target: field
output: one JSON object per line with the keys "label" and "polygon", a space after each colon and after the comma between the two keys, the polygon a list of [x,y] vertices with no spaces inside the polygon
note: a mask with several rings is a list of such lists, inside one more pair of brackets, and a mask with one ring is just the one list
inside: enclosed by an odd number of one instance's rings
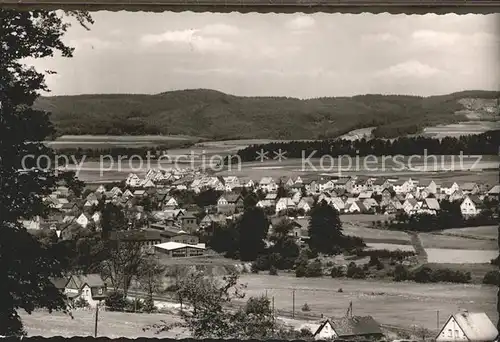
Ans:
{"label": "field", "polygon": [[498,251],[490,250],[474,250],[454,249],[432,248],[424,248],[427,254],[428,262],[432,263],[467,264],[481,264],[488,263],[499,255]]}
{"label": "field", "polygon": [[433,270],[446,268],[448,269],[465,272],[471,272],[471,282],[475,284],[481,284],[486,273],[493,270],[498,270],[497,267],[489,263],[463,263],[459,264],[455,263],[429,263],[425,264]]}
{"label": "field", "polygon": [[[267,293],[269,297],[274,297],[276,309],[292,311],[293,307],[292,296],[292,290],[295,290],[295,308],[298,312],[306,302],[311,309],[311,313],[337,317],[344,315],[349,304],[352,300],[354,315],[371,315],[382,324],[408,327],[413,324],[419,324],[431,329],[436,329],[436,312],[439,310],[443,324],[448,315],[453,313],[462,308],[466,308],[471,311],[485,311],[494,323],[498,316],[496,309],[496,287],[476,285],[430,284],[418,284],[409,282],[397,283],[380,281],[335,279],[327,278],[296,278],[292,275],[283,274],[278,276],[258,275],[249,274],[241,276],[241,282],[248,285],[246,292],[248,296],[257,296]],[[337,292],[339,288],[343,289],[342,293]]]}
{"label": "field", "polygon": [[[189,337],[187,333],[181,329],[177,328],[171,331],[158,334],[153,330],[143,331],[143,328],[151,324],[159,323],[163,320],[174,323],[180,320],[176,315],[162,314],[142,314],[124,313],[99,311],[98,336],[105,336],[111,338],[117,338],[125,336],[128,338],[147,337],[170,338],[184,338]],[[29,336],[41,336],[45,337],[58,336],[68,337],[77,336],[93,336],[94,332],[95,316],[95,312],[88,310],[79,310],[73,312],[73,319],[61,313],[48,314],[47,312],[39,311],[29,315],[25,313],[21,314],[22,319]]]}
{"label": "field", "polygon": [[45,142],[54,149],[71,148],[84,148],[93,149],[117,147],[125,147],[132,148],[161,146],[179,146],[187,144],[194,143],[201,141],[202,139],[198,137],[183,135],[155,135],[133,136],[128,136],[90,135],[63,135],[55,140]]}
{"label": "field", "polygon": [[412,245],[408,244],[404,244],[386,243],[373,243],[367,242],[367,246],[369,249],[382,250],[396,251],[397,250],[414,252],[416,250],[415,249]]}
{"label": "field", "polygon": [[442,235],[426,233],[420,233],[419,235],[423,245],[425,249],[430,248],[444,249],[461,250],[489,250],[498,251],[498,245],[496,241],[488,240],[482,240],[466,238],[450,235]]}
{"label": "field", "polygon": [[480,134],[491,130],[495,130],[500,129],[500,122],[496,121],[469,121],[463,122],[457,124],[441,125],[430,127],[425,128],[421,134],[418,135],[425,137],[441,138],[448,137],[458,137],[464,135],[469,135]]}
{"label": "field", "polygon": [[480,227],[472,227],[452,229],[448,229],[441,232],[441,234],[462,237],[467,237],[473,239],[481,239],[497,241],[498,237],[498,226],[482,226]]}

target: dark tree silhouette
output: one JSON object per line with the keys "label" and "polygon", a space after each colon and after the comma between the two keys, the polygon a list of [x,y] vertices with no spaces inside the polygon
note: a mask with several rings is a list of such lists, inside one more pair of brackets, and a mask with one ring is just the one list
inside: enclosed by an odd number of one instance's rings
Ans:
{"label": "dark tree silhouette", "polygon": [[[54,189],[57,179],[52,165],[46,163],[35,169],[35,160],[43,154],[53,161],[53,152],[41,142],[54,135],[54,131],[49,121],[47,113],[33,109],[33,105],[40,92],[48,90],[44,82],[45,75],[22,63],[28,58],[39,58],[50,57],[57,51],[66,57],[71,57],[73,50],[62,42],[62,38],[69,26],[61,15],[55,12],[37,11],[16,11],[0,9],[0,107],[0,278],[0,335],[21,335],[25,334],[18,310],[32,311],[37,308],[46,308],[50,311],[55,310],[65,310],[66,306],[62,295],[51,282],[51,277],[61,276],[62,265],[48,249],[19,224],[19,218],[31,218],[37,215],[45,215],[47,211],[42,199]],[[83,25],[92,21],[88,13],[72,12]],[[33,155],[32,161],[23,165],[23,157]]]}
{"label": "dark tree silhouette", "polygon": [[245,210],[245,211],[238,223],[237,222],[239,233],[239,245],[240,259],[244,261],[254,261],[260,253],[265,249],[264,239],[267,237],[269,226],[269,222],[267,217],[263,210],[257,207],[253,207]]}
{"label": "dark tree silhouette", "polygon": [[342,231],[342,225],[338,211],[334,208],[323,202],[321,202],[312,208],[310,215],[311,216],[309,226],[309,245],[312,250],[320,253],[333,254],[340,252],[340,249],[344,247],[344,242],[347,240]]}

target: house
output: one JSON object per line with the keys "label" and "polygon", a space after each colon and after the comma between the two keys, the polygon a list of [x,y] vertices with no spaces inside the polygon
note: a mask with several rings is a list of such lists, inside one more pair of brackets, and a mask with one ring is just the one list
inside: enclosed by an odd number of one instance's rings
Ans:
{"label": "house", "polygon": [[79,215],[77,219],[76,217],[76,223],[78,223],[81,227],[86,228],[88,225],[92,220],[92,219],[89,214],[83,213]]}
{"label": "house", "polygon": [[227,177],[223,177],[224,182],[227,188],[229,188],[229,191],[233,191],[231,190],[238,187],[240,187],[240,182],[237,176],[228,176]]}
{"label": "house", "polygon": [[121,196],[123,193],[121,189],[118,187],[117,186],[113,187],[110,191],[110,193],[114,194],[116,196]]}
{"label": "house", "polygon": [[435,339],[438,342],[449,342],[462,341],[479,342],[494,341],[498,336],[498,330],[485,313],[481,312],[473,312],[464,311],[451,315],[442,327]]}
{"label": "house", "polygon": [[382,194],[382,191],[387,188],[391,186],[390,185],[389,181],[383,178],[376,178],[372,183],[372,189],[375,194]]}
{"label": "house", "polygon": [[495,185],[487,192],[487,196],[499,199],[498,198],[500,194],[500,185]]}
{"label": "house", "polygon": [[433,180],[422,180],[418,183],[417,187],[420,191],[427,190],[428,193],[432,193],[433,194],[437,193],[437,185],[435,181]]}
{"label": "house", "polygon": [[162,239],[159,231],[155,229],[145,229],[141,230],[117,231],[112,231],[109,236],[110,240],[117,242],[117,248],[121,245],[129,243],[139,244],[142,253],[149,253],[153,252],[153,246],[162,242]]}
{"label": "house", "polygon": [[465,199],[466,194],[461,190],[463,189],[459,189],[455,191],[450,195],[448,196],[448,200],[452,202]]}
{"label": "house", "polygon": [[391,183],[393,189],[396,194],[405,194],[409,192],[413,189],[413,184],[411,180],[412,179],[406,180],[399,179]]}
{"label": "house", "polygon": [[341,189],[345,190],[350,193],[352,192],[353,186],[353,180],[352,180],[349,178],[341,178],[334,182],[334,189]]}
{"label": "house", "polygon": [[461,185],[460,188],[465,194],[470,194],[474,195],[479,193],[479,187],[477,183],[471,182],[466,182]]}
{"label": "house", "polygon": [[407,199],[403,204],[403,210],[404,210],[406,214],[410,215],[416,212],[416,210],[419,208],[419,204],[417,200],[413,198],[409,198],[411,199]]}
{"label": "house", "polygon": [[206,231],[210,231],[215,225],[225,225],[227,221],[226,216],[222,214],[215,215],[213,214],[206,214],[202,219],[199,224],[200,228]]}
{"label": "house", "polygon": [[141,182],[141,180],[138,176],[137,174],[131,173],[130,173],[127,178],[125,182],[126,185],[132,187],[136,187],[140,186]]}
{"label": "house", "polygon": [[330,190],[334,189],[334,182],[330,180],[322,180],[318,181],[318,191],[321,192]]}
{"label": "house", "polygon": [[128,189],[126,189],[124,193],[123,191],[122,198],[131,198],[133,197],[133,193]]}
{"label": "house", "polygon": [[419,204],[419,208],[417,209],[417,213],[421,213],[436,214],[440,209],[440,205],[438,201],[434,198],[426,198]]}
{"label": "house", "polygon": [[138,198],[146,197],[147,195],[147,194],[146,190],[135,190],[133,193],[133,197]]}
{"label": "house", "polygon": [[484,206],[482,202],[478,197],[473,195],[470,195],[465,197],[460,206],[461,212],[464,217],[466,217],[475,216],[479,214],[484,207]]}
{"label": "house", "polygon": [[276,202],[275,212],[278,213],[291,209],[296,209],[296,205],[291,198],[285,197],[281,198]]}
{"label": "house", "polygon": [[273,192],[277,190],[278,186],[272,177],[264,177],[260,180],[259,184],[259,188],[267,192]]}
{"label": "house", "polygon": [[305,213],[309,212],[312,208],[314,203],[314,199],[311,197],[303,197],[299,202],[297,206],[297,209],[301,210],[302,209]]}
{"label": "house", "polygon": [[218,213],[233,214],[236,212],[240,212],[244,210],[244,200],[241,194],[228,193],[221,195],[217,201],[217,209]]}
{"label": "house", "polygon": [[199,228],[196,218],[193,214],[190,213],[186,213],[186,214],[180,217],[181,226],[183,230],[187,232],[192,233],[196,232]]}
{"label": "house", "polygon": [[446,195],[450,195],[456,191],[460,189],[457,183],[455,182],[443,182],[440,187],[440,192],[446,194]]}
{"label": "house", "polygon": [[294,203],[298,204],[300,201],[302,197],[302,195],[300,191],[299,192],[295,192],[292,196],[293,197],[291,197],[294,202]]}
{"label": "house", "polygon": [[371,316],[354,316],[333,320],[328,319],[323,322],[313,331],[314,327],[313,325],[312,329],[307,326],[301,326],[301,328],[310,328],[315,340],[340,339],[344,340],[351,339],[378,340],[383,339],[384,335],[380,327],[380,324],[374,320]]}
{"label": "house", "polygon": [[297,176],[297,177],[294,183],[297,184],[298,184],[302,185],[303,183],[303,181],[300,176]]}
{"label": "house", "polygon": [[97,193],[101,193],[101,194],[106,192],[106,187],[105,189],[104,185],[100,185],[95,191]]}
{"label": "house", "polygon": [[178,204],[177,200],[173,197],[168,195],[164,197],[163,202],[163,208],[169,210],[177,209],[179,205]]}
{"label": "house", "polygon": [[338,197],[335,197],[330,199],[329,205],[333,207],[339,212],[344,212],[346,205],[342,198]]}
{"label": "house", "polygon": [[377,211],[380,206],[378,202],[373,198],[368,198],[362,201],[362,202],[365,207],[368,211],[375,212]]}
{"label": "house", "polygon": [[101,300],[105,298],[106,292],[106,285],[99,274],[89,274],[85,275],[73,275],[69,278],[64,291],[67,297],[75,301],[79,299],[82,299],[89,303],[90,307],[96,307]]}
{"label": "house", "polygon": [[366,191],[361,191],[358,196],[358,200],[362,200],[361,201],[365,199],[371,198],[373,195],[373,191],[368,191],[364,190]]}
{"label": "house", "polygon": [[267,208],[275,206],[275,201],[269,200],[264,200],[266,199],[262,200],[261,200],[256,203],[256,207],[263,208]]}
{"label": "house", "polygon": [[368,211],[361,201],[354,201],[347,206],[346,205],[345,211],[349,213],[364,213]]}
{"label": "house", "polygon": [[145,179],[141,184],[140,186],[146,189],[148,188],[152,188],[156,187],[155,183],[150,179]]}

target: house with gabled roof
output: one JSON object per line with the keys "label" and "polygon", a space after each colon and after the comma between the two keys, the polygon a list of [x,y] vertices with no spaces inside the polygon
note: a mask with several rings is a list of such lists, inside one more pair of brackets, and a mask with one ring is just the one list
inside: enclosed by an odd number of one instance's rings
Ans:
{"label": "house with gabled roof", "polygon": [[297,205],[297,209],[302,210],[304,210],[305,213],[309,212],[312,208],[314,204],[314,200],[312,196],[311,198],[310,196],[308,197],[302,197]]}
{"label": "house with gabled roof", "polygon": [[425,213],[435,215],[441,209],[440,206],[439,202],[434,198],[425,198],[423,201],[419,202],[419,206],[417,210],[417,213]]}
{"label": "house with gabled roof", "polygon": [[440,186],[440,192],[446,194],[446,195],[450,195],[461,188],[459,186],[456,182],[450,181],[444,181]]}
{"label": "house with gabled roof", "polygon": [[477,183],[473,182],[466,182],[460,185],[460,191],[461,189],[464,194],[470,194],[475,195],[479,193],[479,187]]}
{"label": "house with gabled roof", "polygon": [[262,177],[262,178],[259,182],[259,188],[267,192],[273,192],[277,190],[278,188],[278,186],[272,177]]}
{"label": "house with gabled roof", "polygon": [[127,186],[134,187],[139,187],[141,184],[141,180],[139,176],[138,175],[134,173],[130,173],[125,181],[125,183]]}
{"label": "house with gabled roof", "polygon": [[408,215],[412,214],[418,210],[419,206],[419,202],[414,198],[410,198],[410,199],[405,200],[403,204],[403,209]]}
{"label": "house with gabled roof", "polygon": [[244,210],[244,200],[240,193],[226,193],[221,195],[217,201],[217,210],[219,213],[230,214]]}
{"label": "house with gabled roof", "polygon": [[390,185],[389,181],[384,178],[381,178],[383,177],[375,179],[372,183],[372,190],[377,194],[381,194],[383,190],[389,187],[390,187]]}
{"label": "house with gabled roof", "polygon": [[437,193],[437,185],[435,181],[431,179],[423,179],[425,180],[420,180],[417,186],[417,187],[420,191],[427,190],[428,193],[433,193],[433,194]]}
{"label": "house with gabled roof", "polygon": [[357,200],[350,202],[350,204],[345,206],[345,211],[349,213],[365,213],[369,211],[367,209],[361,201]]}
{"label": "house with gabled roof", "polygon": [[461,311],[450,316],[444,324],[435,338],[436,342],[456,342],[460,341],[477,342],[490,342],[498,339],[499,332],[495,326],[484,312],[475,312]]}
{"label": "house with gabled roof", "polygon": [[300,326],[300,329],[307,329],[311,331],[315,340],[333,340],[337,339],[346,340],[356,339],[373,340],[380,340],[384,338],[384,334],[379,323],[374,320],[372,316],[352,316],[335,319],[327,319],[317,325],[313,325],[309,324]]}
{"label": "house with gabled roof", "polygon": [[477,196],[473,195],[467,195],[460,205],[461,212],[464,217],[469,217],[478,215],[484,208],[484,203]]}
{"label": "house with gabled roof", "polygon": [[464,199],[466,195],[462,190],[463,189],[458,189],[448,196],[448,200],[452,202],[462,200]]}
{"label": "house with gabled roof", "polygon": [[70,276],[65,286],[64,292],[67,297],[75,301],[81,298],[82,299],[89,303],[90,307],[94,307],[106,296],[106,285],[105,283],[99,274],[89,274],[85,275],[74,275]]}
{"label": "house with gabled roof", "polygon": [[275,212],[278,213],[288,210],[295,209],[297,208],[297,206],[293,201],[292,199],[287,197],[282,197],[284,198],[280,198],[276,203]]}

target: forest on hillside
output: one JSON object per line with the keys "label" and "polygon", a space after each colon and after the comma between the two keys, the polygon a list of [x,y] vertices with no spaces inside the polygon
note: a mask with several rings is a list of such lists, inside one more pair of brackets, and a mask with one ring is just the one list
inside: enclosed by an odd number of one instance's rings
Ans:
{"label": "forest on hillside", "polygon": [[500,98],[500,92],[484,91],[469,91],[440,96],[423,97],[399,95],[362,95],[350,97],[328,97],[304,100],[284,97],[245,97],[229,95],[214,90],[196,89],[169,92],[153,95],[114,94],[42,97],[36,101],[35,107],[51,113],[50,117],[58,135],[78,135],[82,134],[101,135],[192,135],[216,140],[261,138],[278,139],[325,139],[337,137],[354,129],[377,126],[373,133],[375,137],[390,138],[417,133],[427,126],[455,123],[466,120],[464,116],[455,112],[464,108],[457,100],[465,98]]}

